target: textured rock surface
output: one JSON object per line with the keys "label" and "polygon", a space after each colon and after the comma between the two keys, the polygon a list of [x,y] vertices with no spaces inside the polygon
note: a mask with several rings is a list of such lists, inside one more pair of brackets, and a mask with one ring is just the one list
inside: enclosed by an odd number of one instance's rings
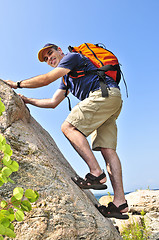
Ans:
{"label": "textured rock surface", "polygon": [[[130,220],[120,221],[122,220],[114,220],[115,224],[118,226],[120,231],[122,232],[122,229],[124,225],[129,225],[130,221],[134,221],[140,223],[141,221],[141,212],[144,211],[145,213],[144,218],[146,225],[150,232],[150,237],[149,239],[159,240],[159,190],[139,190],[126,195],[126,198],[128,202],[129,206]],[[99,201],[99,202],[104,205],[108,205],[106,204],[111,201],[109,196],[103,196]]]}
{"label": "textured rock surface", "polygon": [[16,240],[74,240],[78,239],[105,240],[117,240],[121,238],[110,220],[104,218],[97,210],[94,206],[96,199],[90,191],[82,191],[71,181],[70,177],[76,174],[64,157],[49,134],[36,122],[30,114],[28,109],[24,104],[20,97],[6,84],[0,80],[0,96],[6,108],[6,110],[0,118],[0,131],[6,138],[7,142],[11,145],[13,152],[12,160],[18,161],[20,168],[16,174],[12,174],[11,178],[17,183],[15,185],[11,184],[4,185],[0,190],[1,197],[6,198],[10,197],[13,189],[17,186],[23,187],[24,189],[31,188],[38,191],[41,196],[31,212],[27,214],[24,221],[20,223],[15,223],[16,234],[17,234]]}

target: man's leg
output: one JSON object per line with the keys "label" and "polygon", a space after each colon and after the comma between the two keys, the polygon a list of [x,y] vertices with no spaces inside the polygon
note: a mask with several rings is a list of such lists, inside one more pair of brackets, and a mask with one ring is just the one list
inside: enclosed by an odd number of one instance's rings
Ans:
{"label": "man's leg", "polygon": [[[79,131],[71,124],[68,122],[66,121],[62,124],[61,129],[62,131],[66,137],[70,142],[74,148],[87,164],[90,170],[90,173],[97,177],[102,174],[103,171],[101,169],[93,153],[85,136]],[[104,183],[106,182],[106,178],[104,178],[99,182]]]}
{"label": "man's leg", "polygon": [[[122,170],[120,161],[118,156],[115,150],[108,148],[101,148],[101,152],[106,162],[107,169],[111,182],[114,192],[114,198],[113,203],[118,207],[122,204],[126,202],[124,193],[122,177]],[[123,213],[128,211],[128,208],[126,208],[120,212],[124,212]]]}

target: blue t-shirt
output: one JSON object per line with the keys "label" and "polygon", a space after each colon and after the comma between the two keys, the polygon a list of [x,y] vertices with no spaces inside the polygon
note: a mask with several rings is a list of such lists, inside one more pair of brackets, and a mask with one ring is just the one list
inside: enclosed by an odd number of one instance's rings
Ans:
{"label": "blue t-shirt", "polygon": [[[89,96],[90,91],[94,91],[100,89],[99,77],[97,75],[93,74],[90,74],[76,78],[73,78],[69,77],[68,81],[69,87],[69,91],[76,97],[80,100],[83,100]],[[58,65],[57,67],[66,68],[72,70],[81,71],[86,70],[92,70],[96,69],[96,68],[90,60],[82,55],[78,53],[67,53],[62,59]],[[105,80],[108,87],[118,87],[117,83],[111,78],[107,76],[106,76]],[[67,85],[66,80],[67,76],[65,75],[63,79],[61,80],[60,87],[58,88],[65,90]]]}

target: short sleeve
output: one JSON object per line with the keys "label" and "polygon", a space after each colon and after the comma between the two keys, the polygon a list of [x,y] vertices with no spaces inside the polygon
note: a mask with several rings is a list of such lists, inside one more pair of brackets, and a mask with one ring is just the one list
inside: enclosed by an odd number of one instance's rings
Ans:
{"label": "short sleeve", "polygon": [[[65,76],[61,78],[61,80],[60,84],[59,89],[66,90],[66,88],[67,88],[65,84],[64,85]],[[64,78],[64,79],[63,80],[63,78]]]}
{"label": "short sleeve", "polygon": [[62,59],[58,65],[57,67],[66,68],[72,70],[79,64],[80,60],[80,55],[77,53],[67,53]]}

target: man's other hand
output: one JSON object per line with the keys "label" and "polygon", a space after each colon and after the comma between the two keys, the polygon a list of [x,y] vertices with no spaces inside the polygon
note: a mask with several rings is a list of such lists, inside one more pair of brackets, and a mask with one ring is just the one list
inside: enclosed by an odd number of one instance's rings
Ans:
{"label": "man's other hand", "polygon": [[23,100],[25,104],[30,103],[29,98],[28,98],[21,94],[18,94],[22,99]]}
{"label": "man's other hand", "polygon": [[17,89],[17,83],[13,81],[9,80],[2,80],[5,82],[12,88]]}

